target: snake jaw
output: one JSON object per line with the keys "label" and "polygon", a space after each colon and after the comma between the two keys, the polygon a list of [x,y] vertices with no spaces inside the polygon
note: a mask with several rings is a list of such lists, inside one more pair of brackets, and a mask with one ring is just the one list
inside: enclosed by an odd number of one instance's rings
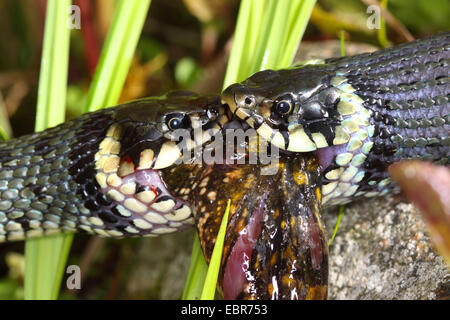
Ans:
{"label": "snake jaw", "polygon": [[186,201],[173,196],[166,187],[162,179],[159,171],[150,169],[138,170],[122,178],[114,174],[108,175],[105,182],[102,187],[101,191],[114,202],[113,212],[126,221],[128,221],[128,225],[124,227],[121,231],[115,230],[116,233],[122,232],[129,235],[156,236],[155,235],[174,232],[189,227],[193,224],[191,209]]}
{"label": "snake jaw", "polygon": [[115,229],[105,231],[115,236],[132,235],[149,236],[172,232],[186,228],[193,224],[191,209],[186,201],[173,196],[166,187],[158,169],[168,167],[171,161],[180,157],[180,151],[174,142],[169,141],[162,144],[160,151],[160,156],[155,159],[153,149],[146,149],[141,152],[139,161],[136,167],[128,155],[119,158],[118,152],[111,154],[110,143],[103,143],[96,155],[96,168],[97,172],[95,177],[102,193],[113,202],[113,207],[110,209],[117,219],[121,219],[125,225],[119,230]]}

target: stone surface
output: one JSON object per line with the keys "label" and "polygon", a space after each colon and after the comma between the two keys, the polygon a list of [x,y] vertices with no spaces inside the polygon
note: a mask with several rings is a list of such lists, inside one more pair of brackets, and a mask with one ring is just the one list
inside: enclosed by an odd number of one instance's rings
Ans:
{"label": "stone surface", "polygon": [[[381,199],[365,200],[346,207],[335,239],[329,248],[330,260],[329,285],[329,299],[437,299],[450,297],[450,273],[443,260],[436,252],[428,235],[426,227],[418,210],[411,203],[397,202],[398,198],[390,196]],[[328,234],[332,234],[337,218],[338,207],[324,212],[324,219]]]}
{"label": "stone surface", "polygon": [[130,273],[127,277],[124,298],[141,299],[180,299],[183,290],[189,267],[193,240],[193,229],[184,231],[184,232],[165,235],[155,238],[145,238],[140,241],[136,248],[136,253],[132,255],[131,268]]}

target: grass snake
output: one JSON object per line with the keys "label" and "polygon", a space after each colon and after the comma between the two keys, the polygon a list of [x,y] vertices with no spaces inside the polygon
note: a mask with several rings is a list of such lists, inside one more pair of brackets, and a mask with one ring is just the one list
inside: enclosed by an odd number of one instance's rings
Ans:
{"label": "grass snake", "polygon": [[389,164],[404,159],[421,159],[447,165],[450,154],[449,70],[450,54],[450,32],[439,34],[372,53],[367,53],[354,56],[327,59],[317,64],[308,64],[281,70],[266,70],[257,73],[241,83],[231,85],[222,94],[223,102],[228,104],[232,112],[257,130],[258,134],[280,148],[292,152],[315,152],[320,162],[324,174],[323,205],[345,204],[359,197],[372,197],[395,191],[395,186],[388,177],[386,169]]}

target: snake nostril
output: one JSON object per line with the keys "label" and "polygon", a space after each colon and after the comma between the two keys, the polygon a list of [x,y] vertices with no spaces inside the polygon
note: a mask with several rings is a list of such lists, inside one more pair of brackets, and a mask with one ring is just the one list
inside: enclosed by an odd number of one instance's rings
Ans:
{"label": "snake nostril", "polygon": [[248,97],[244,99],[246,100],[244,101],[246,105],[251,105],[252,104],[254,100],[252,98]]}

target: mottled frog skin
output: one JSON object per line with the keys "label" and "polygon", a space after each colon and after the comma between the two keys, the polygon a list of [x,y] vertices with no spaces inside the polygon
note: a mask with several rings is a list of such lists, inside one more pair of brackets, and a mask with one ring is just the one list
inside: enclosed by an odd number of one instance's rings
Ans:
{"label": "mottled frog skin", "polygon": [[188,194],[194,205],[195,224],[198,230],[202,247],[208,262],[211,257],[219,227],[229,198],[231,204],[219,279],[219,283],[225,299],[324,299],[327,295],[328,267],[328,254],[327,243],[320,216],[321,212],[321,178],[319,166],[316,157],[311,156],[283,157],[274,165],[277,173],[269,175],[264,174],[264,166],[232,163],[191,166],[183,165],[171,169],[163,170],[163,176],[169,188],[180,196]]}

